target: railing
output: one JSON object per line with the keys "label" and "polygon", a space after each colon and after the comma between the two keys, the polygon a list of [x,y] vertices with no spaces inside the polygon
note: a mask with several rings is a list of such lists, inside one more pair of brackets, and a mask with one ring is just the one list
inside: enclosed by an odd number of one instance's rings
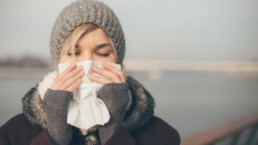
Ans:
{"label": "railing", "polygon": [[183,139],[181,145],[258,145],[258,113],[254,114],[254,115],[238,120],[219,126],[189,137]]}

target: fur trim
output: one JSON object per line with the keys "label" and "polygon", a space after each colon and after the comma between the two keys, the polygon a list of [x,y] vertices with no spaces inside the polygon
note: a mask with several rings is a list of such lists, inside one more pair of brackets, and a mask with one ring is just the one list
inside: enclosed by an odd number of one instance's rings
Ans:
{"label": "fur trim", "polygon": [[23,97],[22,101],[23,103],[23,112],[31,123],[38,125],[42,128],[46,128],[46,116],[45,112],[43,108],[43,102],[40,96],[37,88],[39,87],[37,86],[33,88]]}
{"label": "fur trim", "polygon": [[131,94],[132,95],[131,104],[128,110],[127,111],[125,118],[124,123],[125,126],[128,130],[133,131],[141,127],[147,123],[153,117],[155,104],[152,95],[137,81],[133,78],[134,77],[129,76],[127,78],[127,83],[128,83]]}
{"label": "fur trim", "polygon": [[[137,81],[131,77],[127,77],[127,81],[132,96],[131,103],[124,120],[124,126],[131,132],[141,127],[147,123],[153,116],[154,112],[154,100],[150,93]],[[40,86],[36,86],[29,91],[23,98],[23,111],[31,123],[36,124],[42,127],[42,128],[46,128],[47,127],[46,120],[46,116],[45,112],[43,108],[43,103],[42,99],[41,94],[44,94],[44,88],[42,91],[43,86],[47,86],[39,82]]]}

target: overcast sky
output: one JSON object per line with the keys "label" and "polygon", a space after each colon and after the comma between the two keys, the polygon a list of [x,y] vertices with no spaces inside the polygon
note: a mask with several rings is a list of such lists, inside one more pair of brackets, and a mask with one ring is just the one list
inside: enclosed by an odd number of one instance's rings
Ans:
{"label": "overcast sky", "polygon": [[[129,59],[151,58],[172,59],[247,59],[249,60],[258,59],[258,0],[102,0],[112,8],[118,16],[123,26],[127,45],[127,52],[126,57]],[[6,0],[0,0],[0,57],[3,58],[9,56],[20,56],[25,54],[29,54],[45,58],[50,58],[49,49],[49,40],[51,29],[56,17],[63,8],[74,0]]]}

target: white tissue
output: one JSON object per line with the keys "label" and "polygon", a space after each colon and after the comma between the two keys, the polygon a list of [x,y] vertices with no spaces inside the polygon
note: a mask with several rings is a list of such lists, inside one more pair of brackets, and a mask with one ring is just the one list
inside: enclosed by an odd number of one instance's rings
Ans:
{"label": "white tissue", "polygon": [[[103,68],[103,67],[100,62],[93,61],[89,60],[87,60],[80,62],[76,62],[77,66],[83,66],[84,71],[85,75],[82,79],[82,83],[80,87],[76,91],[73,98],[70,102],[69,106],[67,119],[67,123],[78,128],[87,130],[96,125],[103,125],[109,121],[110,117],[109,111],[104,103],[101,99],[97,98],[97,91],[104,85],[94,82],[90,81],[87,76],[87,74],[92,73],[92,66],[95,66],[99,68]],[[59,73],[64,72],[63,71],[72,64],[69,63],[61,63],[63,64],[58,64],[58,67]],[[112,63],[107,63],[120,70],[121,70],[121,65]],[[93,75],[101,76],[93,73]]]}

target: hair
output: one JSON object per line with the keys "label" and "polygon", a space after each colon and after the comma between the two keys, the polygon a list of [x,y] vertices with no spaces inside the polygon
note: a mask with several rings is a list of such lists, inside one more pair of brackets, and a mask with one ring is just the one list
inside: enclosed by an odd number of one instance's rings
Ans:
{"label": "hair", "polygon": [[[97,29],[98,28],[102,28],[97,25],[93,23],[86,23],[81,25],[80,25],[73,30],[69,35],[65,41],[62,48],[61,53],[66,54],[70,52],[74,55],[75,49],[78,42],[82,37],[91,32]],[[117,53],[113,43],[110,37],[108,36],[110,42],[115,53],[116,59],[117,62],[118,60]],[[106,35],[108,34],[104,31],[106,34]]]}

